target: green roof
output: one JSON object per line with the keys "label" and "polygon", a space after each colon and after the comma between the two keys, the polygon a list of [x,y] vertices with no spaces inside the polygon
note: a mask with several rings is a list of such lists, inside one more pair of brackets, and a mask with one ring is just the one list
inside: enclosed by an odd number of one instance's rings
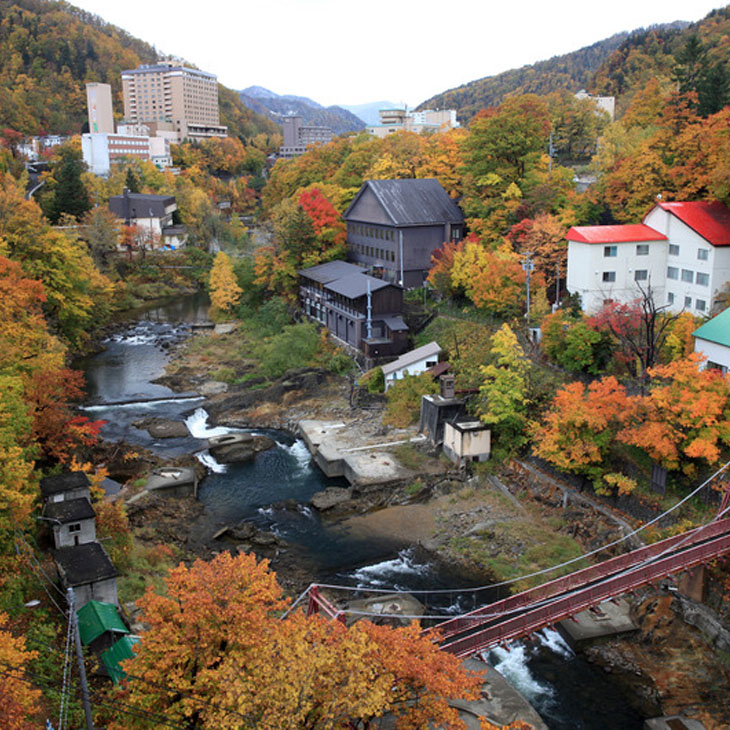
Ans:
{"label": "green roof", "polygon": [[101,660],[108,672],[114,683],[117,684],[126,677],[126,674],[120,666],[120,662],[134,657],[135,653],[132,647],[140,641],[139,637],[134,635],[124,636],[111,646],[108,650],[101,654]]}
{"label": "green roof", "polygon": [[113,604],[91,600],[82,607],[78,612],[79,633],[83,644],[87,645],[107,631],[123,634],[130,633],[119,616],[117,609]]}
{"label": "green roof", "polygon": [[726,309],[693,332],[694,337],[719,344],[725,346],[730,347],[730,309]]}

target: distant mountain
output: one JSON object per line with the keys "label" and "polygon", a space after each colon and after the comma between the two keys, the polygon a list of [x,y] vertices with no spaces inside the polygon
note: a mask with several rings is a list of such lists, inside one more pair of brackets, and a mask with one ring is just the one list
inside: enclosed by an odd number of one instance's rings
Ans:
{"label": "distant mountain", "polygon": [[342,107],[336,106],[324,107],[320,104],[306,97],[291,95],[279,95],[269,90],[259,86],[252,86],[239,92],[242,103],[251,110],[279,123],[282,117],[291,114],[296,114],[301,116],[305,124],[330,127],[335,135],[362,130],[365,126],[364,121]]}
{"label": "distant mountain", "polygon": [[[122,111],[121,70],[135,67],[142,63],[155,63],[161,55],[151,46],[95,15],[63,2],[52,0],[0,0],[0,128],[9,127],[27,135],[47,133],[70,134],[79,133],[87,119],[85,82],[90,81],[105,82],[112,86],[114,106],[118,113]],[[227,125],[231,135],[249,137],[261,133],[272,134],[279,130],[269,119],[254,112],[243,105],[237,93],[219,84],[221,123]]]}
{"label": "distant mountain", "polygon": [[393,108],[401,106],[393,102],[387,101],[377,101],[368,103],[353,105],[341,105],[343,109],[347,110],[362,120],[368,125],[378,124],[380,122],[379,111],[381,109]]}

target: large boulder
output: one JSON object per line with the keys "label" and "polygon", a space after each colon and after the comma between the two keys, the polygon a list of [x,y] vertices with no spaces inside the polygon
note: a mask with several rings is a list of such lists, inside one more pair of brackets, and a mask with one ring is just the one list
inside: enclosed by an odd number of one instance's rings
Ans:
{"label": "large boulder", "polygon": [[191,436],[186,424],[182,421],[178,421],[156,417],[151,417],[134,422],[135,427],[141,429],[146,430],[152,438],[160,439],[175,438],[185,438]]}
{"label": "large boulder", "polygon": [[209,451],[219,463],[231,463],[247,461],[253,458],[258,452],[270,449],[275,446],[275,442],[267,436],[244,433],[232,433],[208,438],[208,447]]}
{"label": "large boulder", "polygon": [[324,490],[316,493],[312,496],[310,502],[313,507],[320,511],[325,511],[352,499],[352,489],[348,488],[334,487],[329,487]]}

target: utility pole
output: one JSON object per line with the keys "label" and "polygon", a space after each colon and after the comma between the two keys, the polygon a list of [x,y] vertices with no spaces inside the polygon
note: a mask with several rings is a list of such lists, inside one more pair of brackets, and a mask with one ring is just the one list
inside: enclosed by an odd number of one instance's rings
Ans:
{"label": "utility pole", "polygon": [[560,304],[559,296],[560,292],[560,265],[559,260],[556,264],[556,279],[555,302],[555,307],[556,311],[559,308]]}
{"label": "utility pole", "polygon": [[87,680],[78,623],[78,618],[75,605],[75,597],[73,588],[68,588],[68,593],[67,598],[70,614],[70,619],[73,625],[73,633],[75,642],[81,689],[81,695],[85,718],[86,730],[95,730],[93,722],[88,684]]}
{"label": "utility pole", "polygon": [[528,320],[530,313],[530,283],[531,273],[534,269],[534,264],[531,260],[531,252],[527,251],[523,260],[522,265],[523,270],[526,272],[526,310],[525,319]]}

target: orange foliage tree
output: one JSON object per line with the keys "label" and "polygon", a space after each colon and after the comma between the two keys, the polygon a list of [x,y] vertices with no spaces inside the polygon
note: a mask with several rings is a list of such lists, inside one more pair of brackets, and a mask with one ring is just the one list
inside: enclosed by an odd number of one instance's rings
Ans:
{"label": "orange foliage tree", "polygon": [[6,628],[7,615],[0,613],[0,669],[4,675],[0,685],[0,726],[5,730],[31,730],[38,727],[38,722],[33,718],[39,709],[40,691],[30,686],[25,675],[25,668],[28,662],[36,656],[38,652],[26,650],[24,638],[16,637]]}
{"label": "orange foliage tree", "polygon": [[[223,553],[210,562],[197,561],[189,568],[181,564],[167,577],[165,596],[150,590],[137,602],[150,629],[142,635],[135,657],[123,665],[133,678],[123,691],[125,702],[144,711],[161,712],[183,726],[221,730],[248,727],[275,730],[282,727],[314,728],[319,727],[344,728],[359,720],[364,728],[388,711],[397,715],[399,728],[423,728],[430,722],[454,728],[464,727],[445,697],[477,697],[479,676],[466,674],[456,658],[440,651],[436,645],[420,636],[418,626],[402,629],[375,626],[362,620],[350,628],[319,616],[307,617],[298,612],[283,620],[279,614],[290,605],[265,561],[257,562],[254,556]],[[125,717],[112,726],[116,728],[146,727],[148,720]]]}

